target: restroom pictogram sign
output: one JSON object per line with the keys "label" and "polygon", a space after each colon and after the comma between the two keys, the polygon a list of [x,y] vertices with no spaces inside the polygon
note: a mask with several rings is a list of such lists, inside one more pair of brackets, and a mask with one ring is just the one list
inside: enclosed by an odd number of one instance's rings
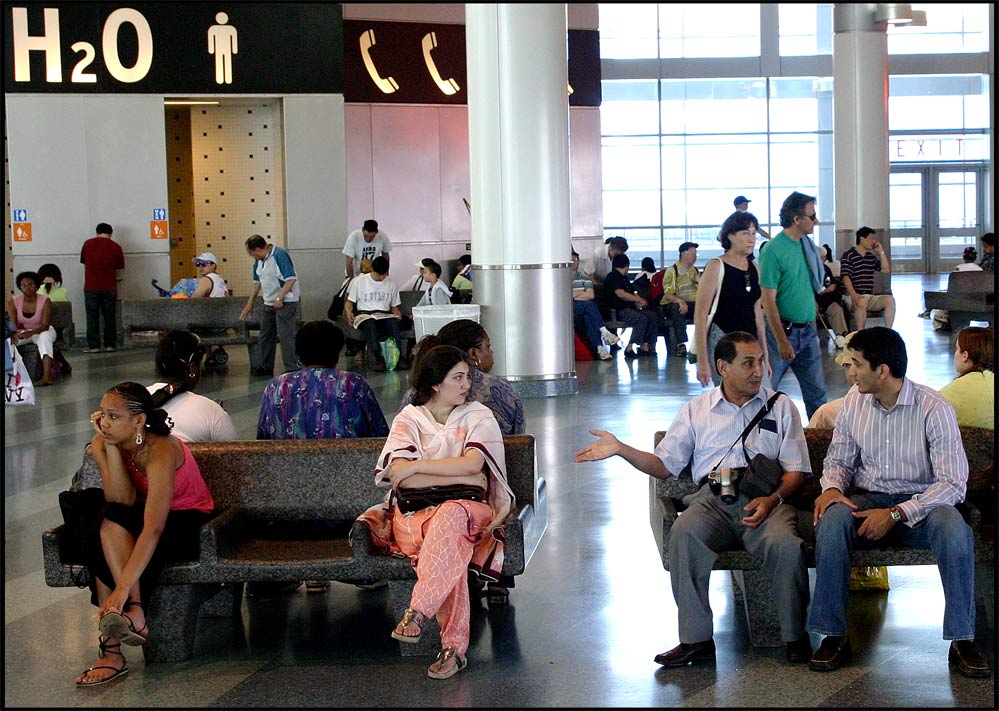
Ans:
{"label": "restroom pictogram sign", "polygon": [[151,239],[165,239],[168,237],[167,230],[167,221],[163,220],[152,220],[150,223],[150,235]]}
{"label": "restroom pictogram sign", "polygon": [[28,242],[32,241],[32,227],[30,222],[21,222],[13,224],[13,240],[16,242]]}

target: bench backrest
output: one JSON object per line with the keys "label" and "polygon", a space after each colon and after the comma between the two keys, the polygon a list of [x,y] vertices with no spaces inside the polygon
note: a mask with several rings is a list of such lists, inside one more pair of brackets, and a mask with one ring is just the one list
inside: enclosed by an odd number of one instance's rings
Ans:
{"label": "bench backrest", "polygon": [[[191,443],[190,448],[219,509],[239,506],[250,511],[278,512],[290,519],[315,519],[352,520],[364,510],[382,500],[387,490],[374,486],[374,467],[386,438],[359,438],[355,439],[249,441]],[[534,503],[536,482],[535,441],[532,435],[504,436],[509,482],[519,504]]]}
{"label": "bench backrest", "polygon": [[[968,496],[975,494],[984,494],[994,497],[996,488],[995,471],[995,451],[994,432],[985,428],[973,427],[960,427],[962,440],[969,463],[969,476],[967,486]],[[805,428],[804,430],[813,476],[808,479],[797,495],[799,505],[809,505],[821,491],[819,480],[822,474],[823,461],[832,438],[833,429],[823,429]],[[670,482],[657,481],[656,493],[658,497],[675,495],[671,490]],[[661,431],[655,434],[654,441],[657,446],[665,434]],[[690,472],[685,470],[686,481],[690,482]]]}
{"label": "bench backrest", "polygon": [[73,325],[72,302],[68,301],[51,301],[51,318],[50,325],[59,330]]}
{"label": "bench backrest", "polygon": [[947,291],[949,295],[960,294],[995,294],[995,276],[992,272],[980,271],[956,271],[949,274]]}
{"label": "bench backrest", "polygon": [[239,316],[246,302],[242,297],[221,297],[219,298],[177,299],[160,298],[133,300],[126,299],[121,301],[122,326],[127,331],[171,329],[188,330],[199,327],[214,328],[231,327],[239,329],[248,328],[259,328],[259,314],[262,307],[262,301],[256,300],[252,314],[246,321],[240,321]]}

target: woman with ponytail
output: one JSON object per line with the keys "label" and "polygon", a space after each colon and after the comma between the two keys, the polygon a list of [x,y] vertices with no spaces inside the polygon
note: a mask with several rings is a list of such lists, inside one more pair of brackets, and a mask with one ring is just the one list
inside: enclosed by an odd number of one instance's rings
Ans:
{"label": "woman with ponytail", "polygon": [[139,383],[125,382],[108,389],[91,418],[96,433],[92,440],[92,453],[100,469],[106,503],[99,531],[100,545],[94,545],[94,555],[88,566],[93,578],[100,621],[99,660],[76,679],[77,686],[103,685],[129,671],[120,644],[143,645],[148,637],[148,623],[141,605],[167,561],[197,558],[199,529],[214,509],[214,501],[187,446],[171,434],[172,421],[164,410],[156,406],[148,390]]}

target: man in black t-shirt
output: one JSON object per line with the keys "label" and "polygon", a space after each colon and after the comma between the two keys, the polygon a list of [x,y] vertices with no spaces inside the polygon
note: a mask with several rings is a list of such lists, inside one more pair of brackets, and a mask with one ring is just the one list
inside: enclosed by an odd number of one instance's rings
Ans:
{"label": "man in black t-shirt", "polygon": [[625,358],[656,356],[655,346],[658,335],[657,319],[653,311],[647,310],[648,302],[640,296],[628,277],[629,259],[626,254],[620,253],[613,258],[611,270],[604,279],[604,305],[617,311],[617,318],[632,328],[631,339],[625,350]]}

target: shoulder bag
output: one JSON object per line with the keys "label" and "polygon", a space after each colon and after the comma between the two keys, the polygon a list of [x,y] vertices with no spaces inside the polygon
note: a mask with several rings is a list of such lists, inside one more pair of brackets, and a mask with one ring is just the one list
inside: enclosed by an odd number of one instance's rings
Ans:
{"label": "shoulder bag", "polygon": [[[712,324],[713,318],[717,310],[720,299],[720,295],[725,274],[724,263],[720,258],[716,258],[720,264],[720,271],[717,286],[707,318],[705,329],[705,336],[706,340]],[[696,351],[697,345],[697,340],[696,338],[687,345],[687,356],[689,363],[696,364],[698,355]]]}

